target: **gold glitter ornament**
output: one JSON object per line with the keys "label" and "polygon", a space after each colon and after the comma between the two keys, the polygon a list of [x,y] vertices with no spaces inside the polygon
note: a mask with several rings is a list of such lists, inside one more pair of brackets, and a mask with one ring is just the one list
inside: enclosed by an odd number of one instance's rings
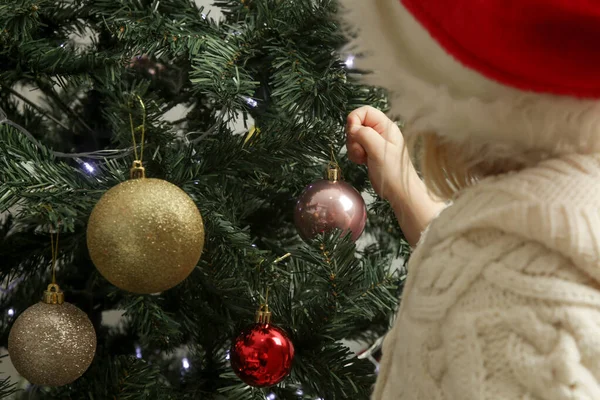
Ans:
{"label": "gold glitter ornament", "polygon": [[[144,144],[146,111],[144,103],[138,95],[134,95],[142,109],[142,124],[135,129],[133,122],[133,115],[129,114],[135,160],[130,171],[130,180],[121,183],[107,191],[101,198],[91,213],[87,229],[87,244],[92,261],[101,274],[110,282],[121,289],[140,294],[157,293],[171,288],[187,278],[199,261],[204,243],[204,225],[199,211],[192,199],[180,188],[164,180],[145,178],[145,171],[142,163]],[[141,131],[140,151],[138,155],[135,133]]]}
{"label": "gold glitter ornament", "polygon": [[90,217],[87,229],[87,244],[92,261],[99,271],[109,282],[126,291],[143,294],[160,292],[171,288],[187,278],[199,261],[204,243],[204,225],[199,211],[192,199],[182,190],[169,182],[159,179],[145,178],[141,163],[133,165],[132,177],[140,177],[123,182],[107,191],[96,205]]}
{"label": "gold glitter ornament", "polygon": [[50,386],[60,386],[68,384],[80,377],[87,369],[94,358],[96,347],[96,335],[92,324],[87,315],[77,307],[67,302],[63,302],[64,297],[57,284],[50,284],[44,296],[44,300],[26,309],[17,319],[14,323],[9,334],[8,343],[8,351],[12,362],[18,372],[32,384]]}

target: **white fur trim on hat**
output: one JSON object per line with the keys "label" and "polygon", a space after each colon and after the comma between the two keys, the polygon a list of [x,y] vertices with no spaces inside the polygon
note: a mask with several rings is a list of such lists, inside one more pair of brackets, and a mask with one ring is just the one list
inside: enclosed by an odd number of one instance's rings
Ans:
{"label": "white fur trim on hat", "polygon": [[341,0],[343,18],[351,25],[348,30],[359,35],[350,44],[349,49],[364,56],[355,60],[357,68],[375,72],[364,76],[365,83],[388,88],[391,93],[392,112],[405,122],[404,135],[430,132],[464,147],[467,157],[524,158],[533,153],[551,156],[572,152],[587,153],[600,151],[600,101],[527,92],[500,84],[464,66],[449,55],[443,49],[401,4],[400,0]]}

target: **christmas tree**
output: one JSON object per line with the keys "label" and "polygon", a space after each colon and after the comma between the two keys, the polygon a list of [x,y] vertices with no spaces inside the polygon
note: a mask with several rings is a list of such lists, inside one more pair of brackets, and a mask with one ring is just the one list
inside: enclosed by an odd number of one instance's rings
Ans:
{"label": "christmas tree", "polygon": [[[0,396],[21,399],[367,399],[376,377],[375,365],[349,348],[349,342],[373,343],[387,331],[402,287],[403,273],[396,260],[406,260],[409,251],[389,205],[374,196],[365,168],[350,163],[345,156],[344,118],[354,108],[368,104],[384,110],[388,104],[383,90],[358,84],[352,54],[341,51],[345,43],[335,0],[215,0],[224,17],[217,20],[191,0],[1,0],[0,5],[0,206],[2,212],[0,258],[0,346],[6,347],[16,318],[40,300],[51,279],[52,264],[66,301],[88,314],[98,340],[92,362],[80,378],[63,386],[28,385],[0,375]],[[184,281],[158,294],[136,294],[111,284],[90,257],[92,246],[127,242],[129,233],[104,229],[120,219],[98,219],[96,236],[90,245],[88,226],[93,209],[108,190],[128,179],[133,160],[142,158],[146,176],[170,182],[188,195],[201,214],[205,238],[201,257]],[[328,163],[339,165],[344,181],[355,187],[368,200],[368,223],[358,243],[345,231],[332,228],[303,242],[294,223],[294,208],[305,186],[323,177]],[[284,330],[296,349],[290,375],[273,387],[258,387],[241,382],[230,365],[232,343],[241,331],[254,322],[257,309],[268,302],[272,324]],[[147,248],[136,249],[140,259],[164,247],[164,258],[172,257],[167,239],[154,237],[155,250],[138,234]],[[139,286],[150,280],[159,285],[173,272],[167,268],[139,277]],[[151,218],[155,203],[116,204]],[[53,371],[69,370],[70,358],[48,360]],[[24,332],[14,340],[25,353],[33,344]],[[117,325],[106,323],[108,314],[122,314]],[[74,340],[66,326],[59,334]],[[110,247],[102,253],[111,259]],[[197,228],[192,239],[200,241]],[[154,263],[146,261],[140,271]]]}

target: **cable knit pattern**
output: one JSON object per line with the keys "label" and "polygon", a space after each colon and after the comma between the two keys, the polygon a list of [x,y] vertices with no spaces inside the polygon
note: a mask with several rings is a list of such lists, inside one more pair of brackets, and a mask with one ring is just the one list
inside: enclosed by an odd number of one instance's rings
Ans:
{"label": "cable knit pattern", "polygon": [[504,176],[489,178],[466,190],[431,224],[409,263],[409,275],[396,323],[385,339],[380,374],[373,398],[389,400],[599,400],[600,394],[600,156],[569,155],[561,159],[549,160],[534,168]]}

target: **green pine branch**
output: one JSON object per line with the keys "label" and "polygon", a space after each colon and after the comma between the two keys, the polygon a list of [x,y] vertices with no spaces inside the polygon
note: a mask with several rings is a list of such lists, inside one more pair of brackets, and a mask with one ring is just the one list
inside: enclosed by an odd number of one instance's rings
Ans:
{"label": "green pine branch", "polygon": [[5,377],[7,378],[0,379],[0,399],[4,399],[9,398],[19,391],[17,389],[15,383],[12,383],[9,377]]}

